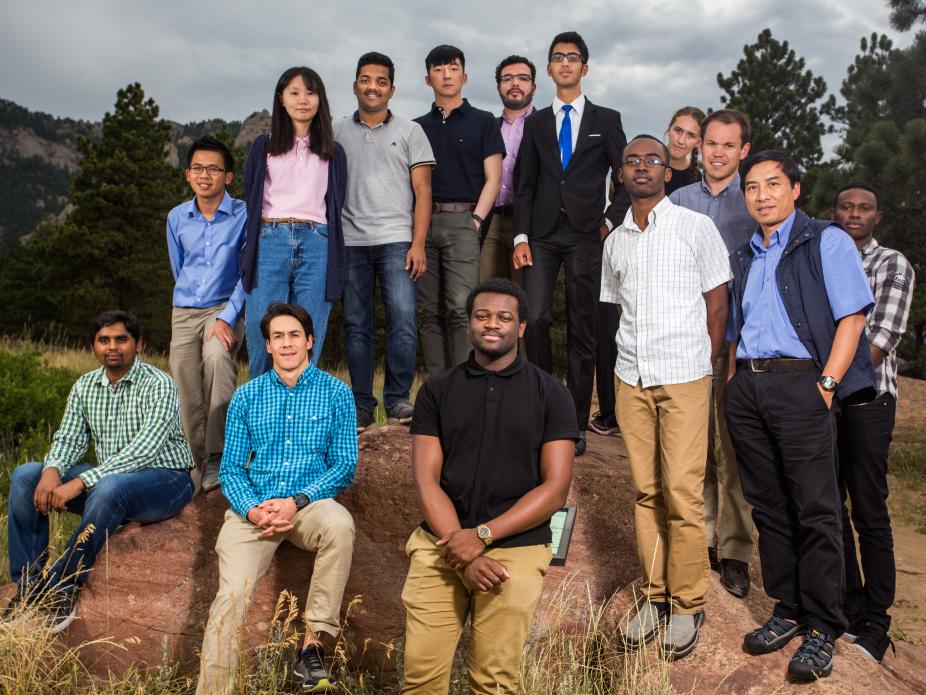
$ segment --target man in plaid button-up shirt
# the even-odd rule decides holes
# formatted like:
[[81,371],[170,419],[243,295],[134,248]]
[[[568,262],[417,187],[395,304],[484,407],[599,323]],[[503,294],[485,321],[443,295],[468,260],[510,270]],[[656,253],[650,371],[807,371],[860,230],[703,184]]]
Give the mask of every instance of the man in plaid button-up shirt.
[[[887,505],[887,463],[896,410],[897,386],[897,363],[895,351],[904,333],[912,299],[915,279],[911,265],[900,252],[880,245],[872,235],[882,216],[877,191],[866,184],[852,183],[840,190],[835,197],[832,218],[839,221],[856,242],[875,302],[867,322],[869,348],[875,369],[877,398],[868,402],[844,404],[839,424],[839,472],[843,503],[843,534],[846,571],[846,614],[850,624],[848,632],[856,637],[854,646],[880,662],[890,642],[887,633],[891,620],[887,612],[895,598],[895,566],[891,526]],[[864,583],[859,571],[853,528],[858,535]],[[845,502],[847,496],[851,501],[851,521]]]
[[[193,486],[189,472],[194,463],[180,426],[178,389],[169,375],[135,358],[142,347],[137,320],[129,312],[109,311],[98,316],[91,327],[92,349],[102,367],[80,377],[71,390],[63,418],[44,463],[32,462],[16,467],[11,478],[9,510],[9,549],[11,574],[19,589],[14,605],[37,602],[48,612],[53,633],[64,629],[74,617],[78,591],[87,579],[97,554],[109,536],[125,521],[154,522],[174,516],[192,498]],[[43,572],[48,553],[48,514],[52,510],[68,510],[83,516],[59,560]],[[99,465],[81,463],[92,440]]]
[[274,368],[239,388],[232,399],[226,420],[226,440],[219,476],[222,491],[231,504],[215,546],[219,559],[219,587],[205,630],[197,695],[227,695],[233,691],[238,653],[237,633],[244,619],[254,587],[266,571],[278,546],[285,540],[316,554],[305,610],[306,637],[292,673],[307,691],[321,692],[334,687],[324,664],[323,638],[329,649],[339,632],[339,612],[352,561],[354,530],[352,515],[332,498],[353,482],[358,453],[354,399],[350,386],[313,366],[310,361],[313,339],[312,319],[302,306],[272,303],[260,324]]

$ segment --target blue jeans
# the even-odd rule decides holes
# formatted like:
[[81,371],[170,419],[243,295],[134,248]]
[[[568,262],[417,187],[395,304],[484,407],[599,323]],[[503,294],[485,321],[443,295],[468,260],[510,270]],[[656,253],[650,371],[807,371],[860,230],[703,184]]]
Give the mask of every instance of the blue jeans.
[[356,406],[371,412],[375,409],[377,402],[373,395],[374,354],[373,355],[374,284],[378,277],[385,309],[386,331],[385,379],[383,397],[386,408],[408,399],[414,376],[417,344],[416,317],[416,287],[405,267],[405,258],[411,246],[410,241],[369,246],[346,246],[347,270],[344,295],[345,349]]
[[[99,551],[119,525],[127,521],[151,523],[175,516],[192,499],[193,485],[189,472],[162,468],[146,468],[139,471],[107,475],[91,488],[67,503],[68,511],[82,515],[81,522],[68,541],[63,553],[46,575],[40,575],[48,556],[49,518],[34,507],[34,492],[43,471],[43,463],[31,462],[18,466],[12,473],[10,486],[8,530],[10,570],[13,581],[31,592],[41,591],[48,588],[72,591],[85,583]],[[86,464],[72,467],[61,479],[64,484],[91,468]],[[86,538],[80,538],[90,524],[95,528]]]
[[326,224],[277,222],[279,223],[262,223],[259,236],[255,284],[246,298],[245,326],[248,349],[250,379],[254,378],[271,369],[271,362],[260,327],[261,319],[272,302],[295,303],[307,310],[313,321],[314,337],[311,361],[316,365],[322,351],[331,304],[326,299],[326,288],[328,253],[328,229]]

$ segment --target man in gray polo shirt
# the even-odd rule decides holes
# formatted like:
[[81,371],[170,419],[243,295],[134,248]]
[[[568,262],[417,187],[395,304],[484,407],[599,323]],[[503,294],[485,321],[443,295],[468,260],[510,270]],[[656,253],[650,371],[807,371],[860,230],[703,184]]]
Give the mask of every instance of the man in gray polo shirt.
[[347,264],[344,292],[345,349],[357,414],[358,432],[372,425],[377,401],[373,394],[374,355],[373,350],[374,283],[378,280],[385,309],[386,327],[385,377],[383,399],[388,417],[410,423],[414,410],[408,396],[414,377],[417,346],[415,281],[426,271],[425,243],[431,215],[431,169],[436,163],[428,140],[419,124],[392,115],[387,106],[394,93],[394,64],[388,56],[370,52],[359,58],[353,89],[359,104],[353,116],[334,123],[335,136],[346,152],[348,165],[348,187],[342,214]]
[[[728,363],[725,345],[720,357],[714,365],[713,400],[711,423],[713,433],[709,445],[704,491],[704,510],[706,537],[712,569],[720,573],[721,585],[733,595],[742,598],[748,593],[750,582],[748,568],[753,552],[751,507],[744,499],[734,450],[723,415]],[[718,229],[730,254],[747,242],[757,227],[747,210],[738,172],[740,163],[748,154],[750,148],[751,128],[746,114],[730,109],[724,109],[710,114],[701,124],[704,179],[676,190],[669,197],[673,203],[709,216]]]

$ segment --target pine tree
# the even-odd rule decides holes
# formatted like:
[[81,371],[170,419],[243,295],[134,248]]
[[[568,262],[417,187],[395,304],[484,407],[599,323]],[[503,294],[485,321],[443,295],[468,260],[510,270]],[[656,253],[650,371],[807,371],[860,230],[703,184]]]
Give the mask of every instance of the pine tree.
[[725,106],[743,111],[749,116],[752,126],[752,152],[768,149],[779,149],[789,154],[807,171],[822,159],[821,137],[834,129],[824,123],[822,116],[831,114],[836,102],[833,96],[826,98],[827,87],[823,77],[815,77],[810,70],[805,70],[805,60],[798,57],[787,41],[780,42],[773,38],[770,29],[766,28],[758,35],[756,43],[744,46],[744,55],[728,78],[718,72],[717,83],[726,94],[720,98]]
[[926,3],[921,0],[888,0],[887,4],[892,10],[890,17],[891,26],[898,31],[908,31],[916,22],[926,22]]

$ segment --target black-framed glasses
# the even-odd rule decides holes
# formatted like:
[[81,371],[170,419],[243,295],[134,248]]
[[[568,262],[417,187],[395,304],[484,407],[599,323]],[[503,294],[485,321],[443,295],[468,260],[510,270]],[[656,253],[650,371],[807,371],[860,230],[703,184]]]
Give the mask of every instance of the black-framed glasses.
[[567,54],[559,53],[553,53],[550,58],[551,62],[556,63],[567,61],[570,63],[577,63],[582,61],[581,53],[571,52]]
[[216,176],[221,173],[225,173],[226,170],[215,165],[210,165],[204,166],[200,164],[192,164],[189,168],[194,175],[199,175],[204,171],[211,176]]
[[623,165],[634,168],[638,167],[643,162],[648,168],[663,167],[667,164],[664,159],[656,157],[650,158],[631,158],[624,160]]

